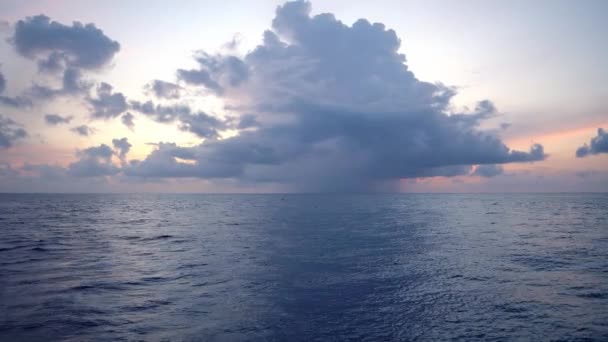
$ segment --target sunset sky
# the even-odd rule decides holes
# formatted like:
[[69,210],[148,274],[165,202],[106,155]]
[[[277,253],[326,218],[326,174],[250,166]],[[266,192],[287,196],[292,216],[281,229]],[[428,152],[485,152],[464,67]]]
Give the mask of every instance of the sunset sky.
[[131,1],[3,0],[0,7],[0,192],[282,192],[365,191],[442,192],[608,191],[608,128],[608,1],[365,1],[327,0],[314,2],[254,1]]

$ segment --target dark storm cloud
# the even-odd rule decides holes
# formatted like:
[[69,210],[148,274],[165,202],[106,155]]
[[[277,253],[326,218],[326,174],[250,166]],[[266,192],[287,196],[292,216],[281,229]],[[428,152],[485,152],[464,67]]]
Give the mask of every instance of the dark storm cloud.
[[490,165],[481,165],[477,166],[475,170],[472,174],[473,175],[483,177],[487,177],[487,178],[496,176],[501,175],[504,171],[502,166],[493,164],[488,164]]
[[131,109],[138,111],[151,118],[155,121],[161,123],[166,123],[179,122],[179,128],[183,131],[190,132],[202,138],[215,138],[219,137],[219,131],[230,126],[228,122],[217,118],[201,111],[193,111],[189,106],[181,104],[167,105],[168,106],[157,104],[156,106],[151,100],[143,103],[138,101],[130,101]]
[[[495,106],[488,100],[480,101],[472,112],[458,113],[451,110],[451,99],[457,93],[453,87],[419,81],[405,63],[405,56],[399,53],[401,42],[394,31],[379,23],[371,23],[361,18],[349,27],[328,13],[312,16],[309,2],[297,1],[278,7],[270,30],[265,32],[263,42],[243,58],[201,53],[197,60],[201,68],[194,70],[178,70],[178,77],[188,84],[202,85],[223,96],[229,109],[237,109],[256,118],[256,129],[244,131],[231,138],[207,141],[199,146],[183,148],[171,145],[161,145],[144,160],[133,163],[124,171],[132,175],[168,177],[235,178],[243,181],[286,182],[308,191],[325,190],[368,190],[381,183],[395,182],[402,178],[469,175],[472,165],[539,161],[547,157],[541,145],[533,145],[528,152],[509,149],[495,133],[481,130],[478,125],[484,120],[497,115]],[[162,115],[150,105],[147,112],[160,118],[176,118],[183,114]],[[247,127],[248,117],[243,117],[243,127]],[[175,158],[190,160],[187,164]]]
[[160,80],[153,80],[150,84],[146,85],[146,89],[154,94],[157,98],[164,99],[177,99],[180,97],[180,93],[182,89],[179,85],[173,83]]
[[249,114],[243,114],[239,119],[237,126],[238,129],[245,129],[255,127],[259,125],[259,123],[256,118],[255,115]]
[[201,52],[196,59],[199,64],[199,69],[193,69],[189,70],[179,69],[177,73],[178,78],[187,83],[193,85],[198,85],[203,86],[217,93],[222,93],[225,87],[235,87],[248,79],[249,75],[249,70],[247,65],[240,59],[233,56],[211,55]]
[[103,82],[96,88],[97,98],[88,98],[87,101],[91,107],[91,114],[93,118],[100,119],[107,119],[114,118],[119,116],[128,109],[126,97],[121,92],[113,92],[113,87],[107,83]]
[[48,16],[39,15],[20,20],[16,23],[14,33],[10,40],[19,54],[27,58],[37,60],[41,71],[59,71],[66,67],[71,67],[85,69],[97,69],[109,63],[120,48],[120,44],[108,37],[92,23],[86,24],[75,22],[70,26],[53,21]]
[[11,119],[0,115],[0,148],[7,148],[11,147],[18,141],[23,139],[27,137],[27,132],[17,123]]
[[576,150],[576,157],[580,158],[592,155],[603,153],[608,153],[608,133],[602,128],[598,128],[597,132],[597,136],[592,137],[589,144],[585,144]]
[[71,116],[64,117],[56,114],[46,114],[44,118],[46,123],[53,126],[61,124],[68,124],[74,118]]
[[134,121],[134,117],[130,112],[126,112],[126,113],[122,115],[121,120],[122,123],[131,130],[134,130],[134,125],[135,127]]
[[92,177],[107,176],[116,174],[121,170],[112,163],[113,150],[107,145],[103,144],[96,147],[92,147],[79,151],[76,155],[80,158],[75,162],[70,164],[67,169],[69,175],[76,177]]
[[94,133],[95,131],[94,129],[86,125],[79,125],[81,126],[74,127],[70,130],[73,132],[79,135],[84,136],[88,136]]

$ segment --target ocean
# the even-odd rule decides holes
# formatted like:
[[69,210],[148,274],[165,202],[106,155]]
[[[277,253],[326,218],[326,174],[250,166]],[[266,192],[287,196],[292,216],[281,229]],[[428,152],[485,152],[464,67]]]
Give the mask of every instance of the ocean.
[[608,194],[499,194],[237,195],[107,194],[91,195],[35,194],[1,194],[0,199],[0,341],[118,341],[122,340],[169,341],[354,341],[532,340],[608,340]]

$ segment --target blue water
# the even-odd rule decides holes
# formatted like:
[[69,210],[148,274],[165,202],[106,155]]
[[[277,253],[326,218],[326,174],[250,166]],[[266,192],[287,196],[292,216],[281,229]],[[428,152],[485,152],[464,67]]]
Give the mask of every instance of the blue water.
[[0,195],[0,341],[85,340],[282,341],[345,340],[581,340],[608,340],[608,194],[436,195],[7,195]]

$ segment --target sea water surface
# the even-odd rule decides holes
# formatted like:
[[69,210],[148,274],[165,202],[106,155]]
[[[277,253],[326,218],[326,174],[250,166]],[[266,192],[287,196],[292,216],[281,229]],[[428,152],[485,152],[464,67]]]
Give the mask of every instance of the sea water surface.
[[608,194],[320,195],[26,195],[0,194],[0,341],[94,340],[267,341],[366,340],[370,341],[445,340],[608,340]]

